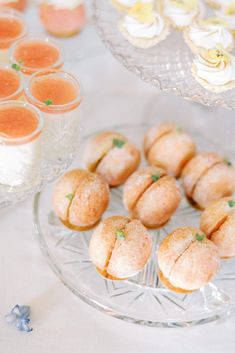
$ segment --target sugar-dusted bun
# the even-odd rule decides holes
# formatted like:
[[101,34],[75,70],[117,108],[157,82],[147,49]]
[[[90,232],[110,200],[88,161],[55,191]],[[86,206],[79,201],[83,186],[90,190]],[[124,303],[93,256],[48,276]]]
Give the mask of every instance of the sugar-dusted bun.
[[68,172],[59,180],[55,186],[53,194],[53,202],[54,210],[57,215],[66,226],[76,229],[85,229],[90,228],[98,222],[108,206],[109,202],[109,189],[107,184],[103,177],[93,173],[79,169],[76,169]]
[[231,195],[235,190],[235,171],[233,167],[224,162],[220,156],[214,153],[209,152],[205,152],[195,156],[194,158],[189,161],[183,170],[182,175],[182,180],[186,195],[192,199],[199,207],[203,209],[209,205],[213,201],[225,196]]
[[157,126],[152,127],[147,133],[144,140],[144,148],[147,159],[150,165],[152,165],[164,168],[170,175],[177,177],[179,176],[184,166],[195,154],[195,145],[190,136],[172,124],[162,124]]
[[192,194],[195,186],[197,182],[200,178],[209,168],[218,163],[222,162],[222,158],[218,155],[216,153],[210,152],[204,152],[199,154],[198,154],[188,162],[184,168],[181,176],[182,178],[184,188],[186,193],[188,197],[192,197]]
[[206,208],[202,214],[201,219],[201,227],[202,231],[206,234],[208,238],[212,240],[218,248],[219,253],[222,258],[227,258],[235,256],[235,199],[230,197],[226,197],[216,201],[211,204]]
[[179,205],[181,197],[178,185],[173,177],[166,175],[166,172],[161,168],[149,166],[149,167],[142,168],[131,175],[124,186],[123,197],[124,204],[126,208],[130,213],[132,217],[140,219],[145,226],[151,228],[156,228],[167,222],[174,212],[175,212]]
[[118,133],[114,132],[106,131],[92,138],[87,145],[84,154],[84,161],[88,170],[96,172],[104,177],[110,186],[118,186],[124,183],[129,176],[138,168],[140,161],[140,152],[135,145],[127,141],[126,137]]
[[165,238],[160,245],[158,252],[158,263],[160,271],[160,277],[165,285],[170,289],[177,292],[187,292],[194,291],[204,286],[214,277],[218,270],[220,262],[217,248],[199,229],[192,227],[186,227],[182,228],[178,228]]
[[121,279],[125,279],[135,275],[144,268],[151,254],[152,245],[152,241],[150,236],[146,229],[139,220],[130,220],[129,218],[120,216],[114,216],[108,218],[100,223],[94,232],[90,241],[89,250],[90,259],[97,268],[98,272],[107,278],[120,280]]

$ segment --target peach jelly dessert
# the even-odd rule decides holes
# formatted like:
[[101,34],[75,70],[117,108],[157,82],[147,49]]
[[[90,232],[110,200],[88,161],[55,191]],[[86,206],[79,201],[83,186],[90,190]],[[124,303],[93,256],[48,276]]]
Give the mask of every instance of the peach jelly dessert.
[[208,206],[204,211],[201,217],[201,222],[200,226],[202,230],[207,236],[217,247],[221,258],[227,258],[235,256],[235,199],[231,197],[227,197],[215,201]]
[[86,22],[86,14],[85,7],[82,0],[43,0],[40,5],[40,17],[43,24],[47,32],[55,36],[62,37],[69,37],[74,35],[78,33],[84,26]]
[[0,184],[4,184],[12,186],[34,182],[37,177],[39,172],[41,147],[40,145],[41,139],[41,133],[43,126],[43,121],[39,111],[29,104],[16,101],[7,102],[0,103],[0,171]]
[[16,11],[12,10],[6,10],[0,9],[0,49],[5,50],[7,50],[13,43],[26,35],[26,28],[25,21],[22,15]]
[[150,165],[158,166],[165,169],[167,173],[175,177],[179,176],[185,164],[194,156],[195,152],[195,145],[191,137],[180,128],[173,124],[167,123],[162,123],[162,124],[154,126],[148,130],[145,136],[144,141],[144,149],[145,155]]
[[117,132],[106,131],[97,135],[90,140],[87,145],[84,154],[84,161],[88,170],[96,172],[104,177],[110,186],[118,186],[124,183],[127,179],[138,167],[140,163],[140,152],[135,145],[129,142],[125,136]]
[[107,208],[109,203],[109,188],[102,176],[80,169],[76,169],[68,172],[62,176],[55,186],[53,194],[53,204],[55,213],[60,219],[64,225],[70,228],[80,230],[92,228],[100,219]]
[[179,188],[175,179],[167,174],[165,170],[152,166],[142,168],[131,175],[124,186],[123,197],[124,204],[126,208],[130,213],[133,218],[140,219],[145,226],[151,228],[159,227],[168,221],[178,207],[181,199],[181,196]]
[[217,154],[210,152],[204,152],[199,154],[198,154],[187,163],[182,173],[182,180],[186,195],[191,199],[202,209],[208,206],[213,201],[232,194],[235,190],[235,170],[230,163],[226,161]]
[[0,0],[0,9],[1,11],[1,7],[5,7],[14,9],[20,11],[24,11],[27,5],[27,0]]
[[89,246],[89,252],[90,258],[100,274],[106,278],[113,280],[119,280],[128,278],[135,275],[144,268],[151,255],[152,245],[151,237],[145,228],[139,220],[130,220],[129,218],[121,216],[112,216],[101,222],[95,230],[91,238]]
[[41,70],[50,69],[59,69],[62,65],[61,53],[56,45],[46,39],[34,38],[28,37],[16,42],[11,48],[10,53],[10,59],[12,64],[17,64],[23,73],[30,75]]
[[9,67],[0,66],[0,102],[6,100],[15,100],[19,98],[22,95],[23,91],[23,86],[22,77],[21,73]]
[[218,250],[214,243],[208,239],[199,229],[191,227],[185,227],[181,228],[177,228],[162,241],[158,250],[158,254],[159,276],[162,283],[171,290],[180,293],[189,293],[199,289],[204,286],[215,276],[219,269],[220,261]]

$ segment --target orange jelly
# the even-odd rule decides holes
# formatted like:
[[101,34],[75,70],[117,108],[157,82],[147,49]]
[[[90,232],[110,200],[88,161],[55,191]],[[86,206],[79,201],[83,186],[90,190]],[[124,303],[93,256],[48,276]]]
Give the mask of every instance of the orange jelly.
[[0,49],[8,49],[12,43],[18,39],[23,34],[24,30],[24,26],[23,22],[19,19],[13,16],[1,16],[1,11],[0,14]]
[[40,78],[31,83],[31,92],[34,97],[41,102],[46,102],[49,98],[53,103],[53,105],[62,105],[70,103],[77,98],[78,94],[76,87],[68,80],[64,78],[60,77],[43,77],[45,78]]
[[1,0],[0,1],[0,7],[5,7],[14,9],[20,11],[24,11],[27,5],[27,0],[21,0],[11,1],[4,3],[1,4]]
[[0,101],[6,99],[6,100],[11,99],[18,99],[22,92],[21,87],[21,82],[20,77],[17,72],[16,73],[13,69],[7,68],[1,68],[0,66]]
[[38,125],[38,119],[35,113],[25,107],[21,106],[12,106],[8,105],[8,106],[0,108],[0,136],[11,139],[12,138],[22,138],[27,136],[33,133],[37,129]]
[[61,66],[60,59],[60,53],[59,49],[52,44],[44,40],[34,39],[25,39],[18,43],[15,48],[12,54],[12,61],[20,63],[23,73],[30,74],[39,70],[45,69],[53,67],[54,68],[58,68]]

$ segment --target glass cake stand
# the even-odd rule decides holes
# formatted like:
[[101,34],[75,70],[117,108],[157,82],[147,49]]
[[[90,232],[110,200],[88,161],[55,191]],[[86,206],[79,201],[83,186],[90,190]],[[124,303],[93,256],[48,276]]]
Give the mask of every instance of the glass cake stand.
[[[98,274],[88,255],[88,247],[92,231],[78,232],[67,229],[59,220],[53,211],[51,202],[52,198],[53,187],[51,183],[35,196],[34,207],[34,222],[35,232],[40,244],[41,249],[52,269],[62,282],[78,297],[95,308],[111,316],[130,322],[142,325],[161,327],[185,327],[199,325],[218,320],[231,314],[235,309],[235,259],[223,261],[220,271],[214,280],[205,287],[189,295],[176,294],[163,287],[158,277],[158,273],[156,251],[161,240],[176,227],[189,225],[198,227],[199,223],[200,211],[193,209],[185,197],[182,201],[179,209],[168,223],[160,229],[151,231],[154,246],[151,259],[143,271],[131,279],[123,281],[116,281],[106,280]],[[199,150],[210,150],[225,153],[227,158],[234,159],[233,147],[228,143],[216,139],[217,143],[212,142],[213,126],[208,137],[206,130],[192,128],[192,134],[196,141]],[[126,125],[111,128],[122,133],[140,147],[147,127],[146,125]],[[104,218],[113,215],[127,215],[122,203],[122,187],[111,190],[111,202],[107,212],[105,213]],[[75,162],[73,167],[81,167],[80,162]],[[87,136],[82,143],[82,150],[87,140]],[[144,158],[141,159],[145,165]]]
[[[171,29],[171,33],[166,39],[150,49],[139,49],[130,44],[120,33],[118,29],[117,24],[123,13],[117,11],[112,5],[110,0],[93,0],[93,19],[98,33],[105,45],[118,60],[129,70],[135,73],[143,80],[150,83],[164,91],[174,93],[184,98],[209,106],[218,106],[228,108],[235,108],[235,89],[219,94],[211,93],[198,84],[191,73],[191,67],[193,59],[193,55],[191,51],[185,43],[181,31]],[[205,7],[204,12],[212,15],[212,11]]]

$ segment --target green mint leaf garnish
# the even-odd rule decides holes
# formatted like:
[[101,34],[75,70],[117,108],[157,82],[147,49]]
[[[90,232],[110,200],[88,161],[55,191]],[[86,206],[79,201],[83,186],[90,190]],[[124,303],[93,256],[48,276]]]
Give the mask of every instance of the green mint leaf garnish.
[[154,182],[158,181],[160,178],[160,176],[158,175],[152,175],[151,178]]
[[205,238],[205,234],[198,234],[198,233],[195,235],[197,240],[200,241],[201,241]]
[[20,71],[21,69],[21,67],[17,64],[15,63],[11,65],[12,69],[17,70],[15,71]]
[[53,101],[50,99],[48,99],[44,101],[45,105],[49,106],[53,104]]
[[231,208],[235,206],[235,201],[231,200],[229,200],[228,203],[229,207],[231,207]]
[[183,131],[182,127],[178,126],[177,125],[176,131],[178,132],[182,132]]
[[232,166],[232,164],[229,160],[225,159],[224,158],[224,163],[228,165],[228,166]]
[[72,201],[74,197],[74,194],[70,193],[65,196],[69,201]]
[[118,148],[122,148],[124,146],[125,142],[125,141],[115,138],[113,140],[113,146],[117,147]]
[[116,231],[116,235],[119,240],[124,240],[126,236],[125,235],[124,231],[119,229],[119,230]]

